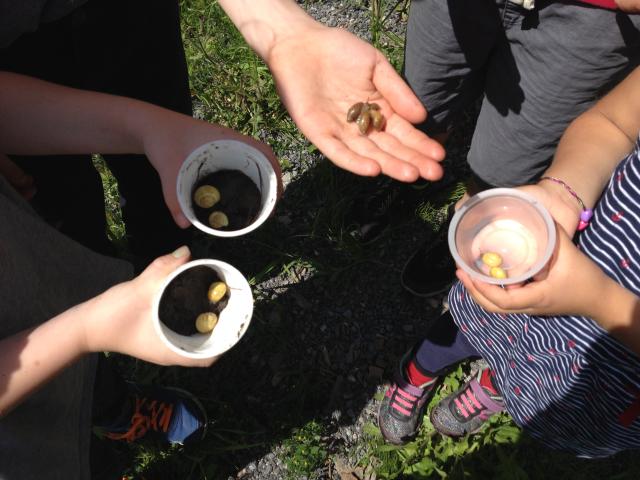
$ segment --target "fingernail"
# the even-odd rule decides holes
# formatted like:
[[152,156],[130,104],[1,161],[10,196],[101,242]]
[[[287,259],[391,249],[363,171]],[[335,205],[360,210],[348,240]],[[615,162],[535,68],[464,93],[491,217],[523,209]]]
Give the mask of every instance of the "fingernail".
[[181,258],[189,254],[190,252],[189,248],[186,246],[181,246],[171,254],[176,258]]

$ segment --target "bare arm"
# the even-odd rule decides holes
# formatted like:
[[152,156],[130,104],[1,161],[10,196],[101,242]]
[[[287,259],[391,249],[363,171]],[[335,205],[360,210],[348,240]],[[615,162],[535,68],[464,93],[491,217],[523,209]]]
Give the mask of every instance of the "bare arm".
[[[338,166],[359,175],[374,176],[383,173],[399,180],[411,182],[421,177],[437,181],[443,174],[440,162],[444,157],[443,147],[411,124],[424,121],[427,113],[423,105],[381,52],[368,43],[343,29],[326,27],[313,19],[292,0],[220,0],[220,4],[251,46],[267,63],[274,77],[280,97],[301,132]],[[363,136],[354,124],[346,122],[346,114],[352,104],[363,101],[378,102],[386,119],[383,131],[371,130]]]
[[[217,124],[212,124],[147,103],[128,98],[74,89],[11,73],[0,72],[0,153],[33,155],[44,154],[123,153],[145,153],[161,178],[165,200],[177,224],[182,227],[190,226],[188,220],[183,216],[176,195],[176,178],[183,161],[194,149],[207,142],[219,139],[233,139],[247,143],[262,151],[271,162],[280,179],[280,165],[270,147],[249,137]],[[0,156],[0,174],[7,173],[7,165]]]
[[164,346],[153,329],[152,321],[154,297],[167,275],[189,259],[189,251],[184,247],[171,255],[158,258],[140,275],[131,281],[117,285],[98,296],[68,310],[36,327],[0,340],[0,418],[23,399],[55,376],[86,353],[108,351],[126,354],[161,365],[210,366],[216,359],[190,360],[179,356]]
[[[634,71],[612,91],[569,125],[560,142],[552,163],[544,175],[557,177],[563,180],[575,190],[588,208],[593,208],[616,166],[632,149],[640,130],[640,67]],[[575,232],[580,212],[580,207],[577,201],[569,195],[563,187],[553,182],[543,181],[539,183],[544,195],[548,195],[546,202],[556,219],[565,229],[570,236]]]
[[0,71],[0,109],[3,113],[0,119],[0,151],[9,154],[22,154],[26,155],[76,153],[144,153],[141,127],[148,118],[159,114],[163,109],[131,99],[64,87],[25,76]]

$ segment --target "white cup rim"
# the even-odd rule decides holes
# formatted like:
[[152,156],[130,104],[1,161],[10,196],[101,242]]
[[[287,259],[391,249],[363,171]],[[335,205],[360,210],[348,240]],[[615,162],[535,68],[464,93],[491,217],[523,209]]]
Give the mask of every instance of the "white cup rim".
[[[185,159],[179,170],[176,183],[176,191],[179,204],[182,212],[192,225],[204,232],[213,236],[222,237],[237,237],[250,233],[262,225],[270,216],[275,206],[277,198],[277,184],[278,180],[274,169],[267,157],[258,149],[244,142],[225,139],[210,141],[194,149]],[[200,221],[195,215],[191,200],[191,189],[187,192],[181,190],[182,180],[187,174],[187,170],[193,160],[206,151],[213,148],[225,148],[248,152],[260,170],[264,169],[267,177],[265,186],[267,190],[265,201],[262,190],[264,186],[256,185],[261,193],[261,211],[251,224],[236,230],[224,230],[214,229]],[[222,169],[234,169],[229,166]],[[240,168],[235,168],[240,171]]]
[[[153,322],[154,330],[166,347],[183,357],[194,359],[208,359],[220,356],[237,344],[248,330],[253,311],[253,298],[250,285],[236,268],[225,262],[213,259],[200,259],[188,262],[176,269],[164,279],[153,300]],[[195,352],[181,348],[169,340],[163,329],[171,330],[159,319],[159,312],[160,302],[167,286],[179,275],[187,270],[200,266],[207,266],[213,268],[217,273],[232,272],[235,276],[233,288],[244,291],[249,302],[243,305],[244,310],[238,318],[230,318],[224,314],[226,309],[219,314],[219,324],[224,321],[241,322],[232,342],[230,342],[222,348]],[[172,333],[178,337],[185,337],[174,332]],[[214,327],[212,335],[217,331]]]
[[[513,188],[495,188],[482,191],[467,200],[455,213],[450,223],[448,231],[448,239],[449,249],[456,263],[473,278],[489,284],[502,285],[510,285],[525,282],[539,272],[549,261],[555,248],[556,238],[556,229],[554,220],[544,205],[533,196]],[[455,238],[458,225],[466,213],[477,204],[489,198],[500,196],[514,197],[525,201],[537,211],[545,224],[546,228],[549,233],[547,245],[543,254],[531,267],[527,272],[520,275],[503,279],[497,279],[483,274],[470,267],[459,254],[455,245]]]

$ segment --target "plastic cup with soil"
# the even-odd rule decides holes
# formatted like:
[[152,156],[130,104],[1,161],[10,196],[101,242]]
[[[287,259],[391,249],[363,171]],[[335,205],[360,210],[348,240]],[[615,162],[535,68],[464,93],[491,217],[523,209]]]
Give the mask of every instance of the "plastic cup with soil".
[[232,237],[246,234],[258,228],[272,213],[277,197],[277,176],[269,160],[258,150],[242,142],[231,140],[220,140],[208,143],[198,148],[187,157],[180,170],[177,182],[177,194],[182,211],[190,222],[197,228],[209,234],[222,237]]
[[535,198],[516,189],[504,188],[496,188],[481,192],[467,200],[454,215],[449,227],[448,238],[450,250],[457,264],[473,278],[488,283],[500,285],[510,285],[522,283],[530,279],[544,267],[550,259],[555,246],[556,234],[553,219],[545,207]]
[[[210,358],[219,356],[234,346],[248,329],[253,311],[253,298],[249,284],[241,273],[231,265],[217,260],[205,259],[190,262],[177,269],[166,279],[155,301],[154,327],[163,342],[173,351],[188,358]],[[204,324],[215,318],[218,322],[209,322],[215,324],[209,332]]]

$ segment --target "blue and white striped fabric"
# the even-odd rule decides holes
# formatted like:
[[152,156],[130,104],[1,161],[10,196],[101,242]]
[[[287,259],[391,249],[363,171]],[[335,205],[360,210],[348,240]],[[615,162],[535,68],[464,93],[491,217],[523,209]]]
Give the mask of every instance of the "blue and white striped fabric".
[[[501,315],[486,312],[475,303],[459,282],[449,293],[449,303],[456,323],[469,341],[485,358],[496,373],[495,382],[505,398],[507,409],[517,423],[533,436],[553,448],[569,451],[582,457],[605,457],[626,449],[640,448],[640,357],[611,336],[590,318],[567,316],[548,317],[519,314]],[[594,212],[590,225],[580,236],[579,247],[610,276],[635,294],[640,296],[640,139],[634,151],[619,164]]]

